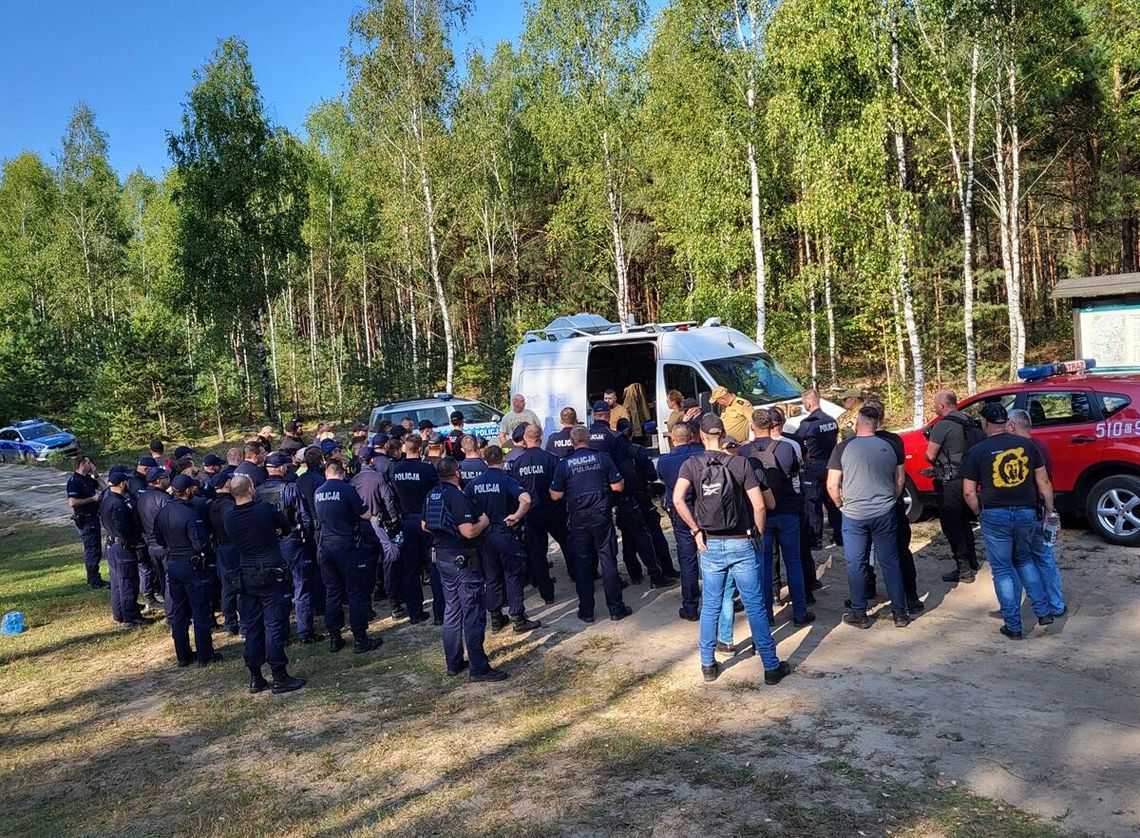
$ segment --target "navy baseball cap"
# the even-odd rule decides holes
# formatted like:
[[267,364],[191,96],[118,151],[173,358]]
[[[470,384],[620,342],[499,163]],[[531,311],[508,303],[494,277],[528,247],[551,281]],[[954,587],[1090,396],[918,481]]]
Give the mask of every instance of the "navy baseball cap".
[[327,439],[322,441],[320,445],[322,451],[326,456],[337,450],[341,449],[341,444],[337,441],[333,439]]
[[193,478],[184,474],[179,474],[174,477],[171,482],[171,486],[175,491],[184,492],[197,485],[197,481]]
[[231,480],[235,473],[234,471],[228,470],[223,470],[209,480],[209,485],[213,488],[224,485]]
[[512,432],[512,440],[515,442],[519,442],[523,441],[527,427],[528,427],[527,423],[521,423],[516,425]]
[[366,445],[360,449],[358,456],[363,462],[371,462],[376,454],[374,448]]
[[594,413],[610,413],[610,407],[604,400],[600,400],[595,402],[592,409]]
[[367,426],[361,422],[357,422],[353,424],[352,429],[353,432],[367,430]]
[[203,459],[203,465],[208,467],[221,466],[225,465],[225,461],[217,455],[211,452],[206,455]]
[[430,435],[428,439],[428,445],[442,445],[444,442],[444,438],[442,434],[435,432]]
[[117,485],[129,479],[129,474],[121,470],[112,469],[107,476],[107,482],[112,485]]
[[452,423],[459,422],[463,422],[465,418],[463,412],[456,410],[451,413],[449,418]]
[[146,473],[146,480],[148,484],[154,483],[163,478],[169,476],[169,472],[165,468],[157,467],[151,467]]
[[620,433],[624,433],[632,430],[632,423],[626,418],[618,419],[616,430]]
[[153,468],[158,467],[158,462],[152,457],[150,455],[141,457],[138,462],[138,466],[142,467]]
[[375,447],[384,446],[391,438],[389,434],[381,432],[373,435],[371,444]]
[[277,467],[291,464],[292,460],[291,455],[278,451],[269,455],[266,460],[266,465]]
[[174,456],[176,460],[188,455],[196,453],[194,449],[188,446],[180,446],[175,449]]
[[419,430],[430,430],[434,429],[434,423],[429,420],[425,419],[420,421],[418,426]]

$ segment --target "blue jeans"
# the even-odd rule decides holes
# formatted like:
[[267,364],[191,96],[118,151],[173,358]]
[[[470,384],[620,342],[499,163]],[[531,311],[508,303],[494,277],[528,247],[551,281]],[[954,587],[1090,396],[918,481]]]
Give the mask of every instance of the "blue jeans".
[[1059,614],[1066,610],[1066,605],[1063,596],[1061,577],[1056,562],[1053,546],[1045,544],[1041,525],[1039,521],[1034,529],[1032,543],[1032,555],[1050,611],[1054,614]]
[[730,571],[726,578],[718,623],[718,641],[727,645],[733,645],[735,612],[734,605],[734,597],[736,589],[736,583],[732,572]]
[[700,620],[699,648],[702,665],[712,665],[715,661],[716,635],[727,577],[732,574],[739,589],[752,632],[754,645],[767,672],[780,666],[780,661],[772,638],[760,588],[760,576],[753,547],[749,539],[721,539],[713,538],[708,540],[708,550],[698,553],[703,587]]
[[798,513],[785,513],[781,514],[769,513],[764,535],[763,591],[766,609],[770,614],[774,609],[774,546],[778,539],[786,573],[786,578],[793,605],[793,618],[803,618],[807,611],[807,598],[800,552],[800,519]]
[[843,543],[852,610],[858,612],[865,611],[867,606],[867,589],[866,567],[869,563],[873,544],[876,562],[881,570],[891,601],[892,611],[905,612],[908,608],[902,581],[897,550],[895,509],[892,505],[890,510],[876,517],[864,519],[843,518]]
[[1022,585],[1028,594],[1038,618],[1049,614],[1049,607],[1034,558],[1033,541],[1035,532],[1039,538],[1041,528],[1036,516],[1036,509],[1029,507],[998,507],[983,510],[979,517],[984,544],[991,567],[996,595],[1007,627],[1011,631],[1018,632],[1022,630],[1021,611]]

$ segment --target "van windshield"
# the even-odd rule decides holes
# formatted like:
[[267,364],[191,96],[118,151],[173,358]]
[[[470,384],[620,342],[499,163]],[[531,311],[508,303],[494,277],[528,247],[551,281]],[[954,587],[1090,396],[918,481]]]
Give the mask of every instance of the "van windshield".
[[754,404],[765,404],[799,397],[802,391],[799,383],[768,354],[762,352],[704,361],[703,365],[716,383],[727,388],[730,392],[747,399]]

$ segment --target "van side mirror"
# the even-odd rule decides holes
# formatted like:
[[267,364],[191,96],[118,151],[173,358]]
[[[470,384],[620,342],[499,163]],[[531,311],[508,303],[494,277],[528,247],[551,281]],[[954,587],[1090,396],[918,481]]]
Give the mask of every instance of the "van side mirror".
[[699,403],[703,413],[711,412],[711,391],[701,391],[698,395]]

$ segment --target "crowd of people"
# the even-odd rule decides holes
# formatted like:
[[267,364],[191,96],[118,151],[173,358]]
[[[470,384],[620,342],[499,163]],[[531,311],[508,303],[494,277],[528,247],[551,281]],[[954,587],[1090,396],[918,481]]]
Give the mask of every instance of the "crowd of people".
[[[306,683],[288,672],[287,644],[327,642],[331,654],[346,648],[346,622],[355,654],[375,652],[384,641],[368,631],[381,603],[395,620],[441,626],[447,674],[477,682],[504,680],[484,651],[485,630],[525,633],[541,627],[525,610],[527,587],[553,605],[556,581],[548,555],[551,538],[560,546],[581,622],[595,622],[598,579],[610,620],[621,621],[632,613],[622,594],[629,585],[680,586],[679,619],[697,622],[703,679],[718,678],[717,653],[737,654],[732,632],[736,609],[745,611],[767,684],[776,684],[792,671],[779,657],[770,632],[784,582],[795,628],[811,625],[818,581],[815,551],[843,548],[848,590],[843,622],[867,630],[881,574],[894,625],[903,628],[923,609],[902,493],[904,452],[901,438],[883,428],[884,405],[853,390],[840,394],[845,410],[837,419],[823,410],[818,390],[804,391],[797,433],[784,435],[787,417],[780,407],[757,408],[721,387],[712,393],[709,410],[671,390],[667,451],[655,463],[640,439],[648,412],[638,391],[626,388],[624,406],[611,389],[592,408],[588,426],[568,406],[559,412],[560,429],[547,436],[520,394],[513,398],[496,443],[467,434],[458,410],[447,434],[408,418],[371,429],[358,422],[345,446],[322,424],[308,443],[301,420],[289,422],[279,442],[270,426],[220,457],[181,446],[168,458],[160,440],[132,467],[114,465],[103,479],[87,457],[78,457],[66,491],[83,544],[89,586],[110,589],[112,619],[127,627],[146,626],[161,618],[169,624],[178,667],[216,665],[213,632],[242,635],[250,692],[292,692]],[[939,516],[957,565],[946,581],[970,584],[978,567],[971,520],[978,515],[1008,638],[1023,638],[1020,607],[1024,588],[1042,625],[1065,613],[1060,576],[1039,520],[1054,513],[1046,454],[1029,439],[1029,415],[992,402],[983,406],[980,424],[957,411],[953,392],[942,391],[926,453],[938,493]],[[653,488],[662,484],[674,542],[670,549]],[[110,582],[99,575],[105,545]],[[431,590],[431,615],[425,608],[424,584]],[[618,570],[618,533],[625,576]]]

